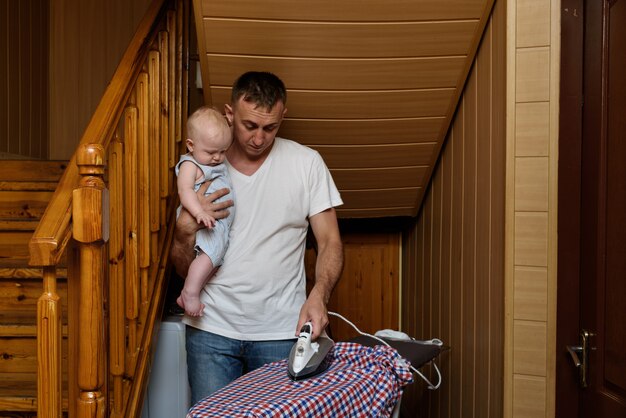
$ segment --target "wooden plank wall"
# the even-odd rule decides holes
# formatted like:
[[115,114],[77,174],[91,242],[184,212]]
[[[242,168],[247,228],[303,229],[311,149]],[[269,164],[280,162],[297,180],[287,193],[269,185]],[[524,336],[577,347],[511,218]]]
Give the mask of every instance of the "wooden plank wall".
[[34,0],[0,0],[0,65],[0,159],[13,158],[26,158],[45,159],[48,155],[48,122],[47,115],[48,93],[48,32],[49,2]]
[[505,324],[505,418],[544,418],[555,416],[556,313],[557,219],[558,127],[561,3],[557,0],[507,0],[507,156],[506,239],[505,308],[507,320]]
[[136,0],[129,2],[125,0],[66,0],[51,2],[50,19],[50,159],[68,160],[76,148],[85,128],[102,96],[116,68],[151,0]]
[[502,417],[503,402],[504,302],[505,155],[506,151],[505,107],[506,91],[506,6],[505,1],[497,1],[468,80],[422,208],[414,225],[403,237],[402,307],[401,322],[403,331],[421,339],[440,338],[452,349],[438,359],[444,381],[438,390],[431,392],[422,384],[415,385],[424,395],[414,408],[419,409],[419,417]]

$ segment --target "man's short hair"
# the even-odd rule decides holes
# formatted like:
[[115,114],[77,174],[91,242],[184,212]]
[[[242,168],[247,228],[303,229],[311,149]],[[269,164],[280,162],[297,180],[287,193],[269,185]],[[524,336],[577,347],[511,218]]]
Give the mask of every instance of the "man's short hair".
[[272,109],[279,101],[286,105],[287,94],[285,86],[281,79],[274,74],[269,72],[261,72],[251,71],[243,74],[237,79],[233,85],[231,95],[231,102],[234,106],[241,97],[245,102],[253,103],[258,107]]

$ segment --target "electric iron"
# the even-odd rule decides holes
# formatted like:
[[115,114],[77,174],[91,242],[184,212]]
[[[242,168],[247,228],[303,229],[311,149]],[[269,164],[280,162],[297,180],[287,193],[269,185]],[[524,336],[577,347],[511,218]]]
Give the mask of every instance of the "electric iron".
[[291,379],[295,381],[313,377],[325,371],[330,366],[330,359],[327,355],[334,345],[333,340],[329,338],[325,331],[314,341],[310,341],[313,329],[311,322],[307,322],[302,327],[297,341],[292,348],[288,360],[288,373]]

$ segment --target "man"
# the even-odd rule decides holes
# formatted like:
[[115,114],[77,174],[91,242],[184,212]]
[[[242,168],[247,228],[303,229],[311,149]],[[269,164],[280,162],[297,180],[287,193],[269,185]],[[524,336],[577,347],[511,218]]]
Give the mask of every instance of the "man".
[[[226,117],[233,130],[233,143],[227,152],[227,163],[232,180],[237,208],[231,231],[230,245],[221,267],[202,292],[203,316],[196,318],[186,317],[188,369],[193,403],[207,396],[243,374],[270,362],[286,358],[302,325],[309,320],[313,323],[313,339],[328,325],[327,304],[343,267],[343,251],[334,207],[343,204],[328,169],[317,151],[275,136],[286,113],[286,90],[281,80],[271,73],[251,72],[242,75],[233,85],[230,104],[225,106]],[[172,258],[178,272],[184,276],[193,256],[194,233],[199,227],[189,215],[182,213],[178,220]],[[314,286],[306,298],[304,261],[305,241],[309,224],[317,242],[317,256]],[[226,192],[218,191],[204,198],[205,209],[220,219],[230,203],[211,203]]]

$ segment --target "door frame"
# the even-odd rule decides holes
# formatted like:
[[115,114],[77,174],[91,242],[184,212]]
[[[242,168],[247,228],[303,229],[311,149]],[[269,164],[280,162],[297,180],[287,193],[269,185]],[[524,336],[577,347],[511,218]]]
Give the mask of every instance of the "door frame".
[[558,207],[562,209],[558,212],[557,295],[556,360],[555,414],[556,418],[579,417],[579,403],[578,372],[564,346],[578,344],[580,329],[580,260],[581,190],[582,136],[583,68],[584,22],[583,18],[584,0],[561,0],[561,54],[560,77],[559,152],[558,177]]

